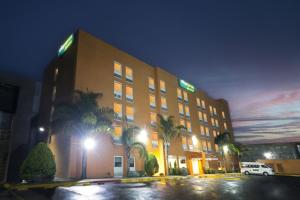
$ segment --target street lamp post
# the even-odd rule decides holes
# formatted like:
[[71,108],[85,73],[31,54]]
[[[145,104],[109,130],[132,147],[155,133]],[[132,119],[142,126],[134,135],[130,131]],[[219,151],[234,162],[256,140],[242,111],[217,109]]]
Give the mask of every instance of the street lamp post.
[[85,138],[83,142],[83,147],[82,164],[82,174],[81,179],[86,179],[87,175],[86,176],[87,166],[87,151],[93,149],[95,146],[95,140],[92,138],[88,138],[90,137],[86,138]]
[[229,149],[227,145],[224,145],[223,148],[223,153],[224,151],[223,155],[224,153],[223,157],[224,165],[224,169],[225,173],[227,173],[226,162],[226,154],[228,153]]

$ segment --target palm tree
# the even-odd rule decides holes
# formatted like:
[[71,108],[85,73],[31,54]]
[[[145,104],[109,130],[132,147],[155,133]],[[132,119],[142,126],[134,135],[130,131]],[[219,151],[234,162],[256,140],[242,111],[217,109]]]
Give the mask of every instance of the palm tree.
[[148,156],[148,154],[146,148],[143,143],[135,141],[135,133],[139,132],[140,130],[141,129],[135,126],[129,127],[126,118],[125,120],[125,124],[123,128],[121,140],[125,150],[125,155],[127,159],[127,167],[126,172],[127,170],[127,176],[129,175],[130,167],[130,154],[133,149],[137,149],[139,152],[140,156],[146,160],[147,160]]
[[[73,96],[73,100],[70,102],[63,102],[57,105],[53,115],[51,126],[52,130],[56,133],[73,134],[79,137],[82,141],[89,137],[91,137],[96,134],[103,133],[110,133],[114,115],[114,111],[109,108],[103,108],[99,106],[97,100],[103,95],[100,93],[95,93],[87,90],[86,92],[75,90]],[[87,150],[84,148],[82,148],[82,173],[81,178],[84,179],[86,178],[87,159]]]
[[221,151],[221,155],[223,160],[223,162],[225,173],[227,172],[226,165],[226,161],[224,153],[224,149],[223,149],[225,145],[231,144],[231,142],[230,133],[226,132],[223,133],[215,137],[214,142],[216,144],[220,147]]
[[162,138],[164,145],[164,154],[166,165],[165,163],[166,169],[166,175],[168,175],[168,169],[167,169],[169,165],[168,164],[169,146],[170,142],[172,139],[177,137],[181,134],[181,130],[186,129],[185,127],[181,125],[177,126],[174,123],[174,116],[169,116],[166,118],[159,114],[157,115],[159,119],[158,130],[159,137]]

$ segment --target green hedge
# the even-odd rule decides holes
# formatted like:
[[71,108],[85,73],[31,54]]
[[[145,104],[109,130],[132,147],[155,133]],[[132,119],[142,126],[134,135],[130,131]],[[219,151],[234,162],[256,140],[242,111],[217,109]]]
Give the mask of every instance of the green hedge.
[[37,144],[30,152],[27,157],[23,162],[21,166],[20,173],[21,180],[22,179],[28,181],[32,181],[36,182],[46,180],[53,180],[54,176],[56,172],[56,166],[53,153],[51,151],[45,143],[41,142],[42,143]]
[[151,154],[147,157],[149,158],[145,161],[145,171],[148,176],[152,176],[159,171],[159,166],[158,162],[156,158],[153,154]]

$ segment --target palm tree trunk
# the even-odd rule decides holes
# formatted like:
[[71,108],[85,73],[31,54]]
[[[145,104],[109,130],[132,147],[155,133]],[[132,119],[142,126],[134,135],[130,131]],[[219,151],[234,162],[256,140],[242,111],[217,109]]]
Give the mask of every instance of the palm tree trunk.
[[169,170],[168,155],[168,146],[166,142],[164,144],[164,150],[166,165],[166,176],[170,175],[169,174]]
[[87,178],[86,174],[87,166],[87,151],[84,147],[83,149],[82,160],[82,172],[81,179],[85,179]]
[[224,168],[224,172],[227,173],[226,164],[226,159],[225,154],[223,149],[223,145],[222,147],[222,151],[221,149],[223,162]]

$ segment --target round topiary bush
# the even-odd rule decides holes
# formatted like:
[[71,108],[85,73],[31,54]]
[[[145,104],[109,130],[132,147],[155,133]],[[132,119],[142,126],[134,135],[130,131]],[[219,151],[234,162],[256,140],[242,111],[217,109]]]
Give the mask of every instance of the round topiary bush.
[[148,158],[145,162],[145,171],[148,176],[152,176],[156,173],[157,173],[159,169],[159,165],[157,160],[155,156],[152,154],[151,153],[148,157]]
[[30,182],[42,182],[49,181],[53,180],[56,170],[56,166],[53,153],[51,151],[45,143],[41,142],[35,146],[30,152],[26,158],[21,165],[20,174],[21,179]]

